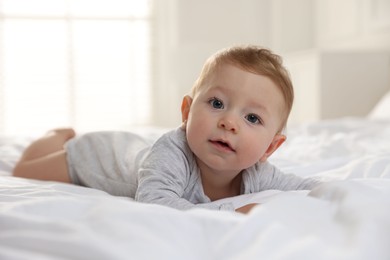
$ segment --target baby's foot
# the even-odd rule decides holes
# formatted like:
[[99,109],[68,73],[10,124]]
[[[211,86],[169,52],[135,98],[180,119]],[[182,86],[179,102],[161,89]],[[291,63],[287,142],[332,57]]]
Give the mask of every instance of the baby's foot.
[[76,134],[73,128],[56,128],[58,129],[53,129],[48,132],[47,131],[46,137],[57,136],[57,137],[62,139],[64,143],[70,139],[74,137],[75,137]]

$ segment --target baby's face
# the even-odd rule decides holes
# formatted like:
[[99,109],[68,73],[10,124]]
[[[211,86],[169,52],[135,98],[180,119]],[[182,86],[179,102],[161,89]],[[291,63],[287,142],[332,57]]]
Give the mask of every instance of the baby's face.
[[269,148],[278,136],[285,138],[277,134],[281,124],[284,106],[284,100],[282,94],[276,85],[267,77],[251,73],[232,65],[227,64],[220,67],[200,89],[194,98],[190,108],[186,127],[188,143],[191,149],[196,156],[198,164],[202,172],[206,169],[213,172],[237,174],[242,170],[251,166],[260,160],[265,161],[270,154]]

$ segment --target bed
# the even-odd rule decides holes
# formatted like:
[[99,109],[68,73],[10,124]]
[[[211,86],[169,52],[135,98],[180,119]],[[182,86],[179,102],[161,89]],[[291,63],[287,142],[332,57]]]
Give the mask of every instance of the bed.
[[390,259],[390,113],[388,96],[387,104],[383,99],[368,117],[344,118],[307,123],[292,127],[288,131],[288,141],[269,159],[285,171],[304,176],[315,176],[327,182],[311,191],[282,192],[273,190],[228,199],[238,207],[249,202],[261,203],[247,215],[237,213],[199,209],[181,211],[162,206],[138,203],[128,198],[112,196],[101,191],[74,185],[25,179],[10,176],[12,168],[24,147],[31,141],[28,137],[0,136],[0,259],[343,259],[373,259]]

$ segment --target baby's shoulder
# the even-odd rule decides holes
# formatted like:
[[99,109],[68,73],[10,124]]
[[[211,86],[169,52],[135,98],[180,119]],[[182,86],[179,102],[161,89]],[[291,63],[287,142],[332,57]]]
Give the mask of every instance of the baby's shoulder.
[[190,149],[187,144],[184,131],[180,129],[175,129],[164,134],[153,144],[149,151],[144,158],[142,166],[147,168],[152,166],[160,170],[164,170],[174,172],[179,172],[183,175],[188,175],[195,166],[196,162]]
[[274,165],[267,161],[265,162],[258,162],[252,166],[244,170],[244,175],[248,175],[249,177],[257,179],[259,178],[268,177],[270,174],[281,173],[280,169],[278,168]]
[[167,132],[160,137],[156,141],[151,148],[150,153],[159,154],[163,157],[170,157],[175,156],[179,158],[183,156],[188,157],[191,153],[191,152],[188,146],[184,130],[178,128]]
[[185,131],[179,128],[177,128],[169,131],[160,136],[156,141],[153,146],[161,147],[171,147],[169,148],[176,147],[183,147],[187,145],[187,139],[186,141]]

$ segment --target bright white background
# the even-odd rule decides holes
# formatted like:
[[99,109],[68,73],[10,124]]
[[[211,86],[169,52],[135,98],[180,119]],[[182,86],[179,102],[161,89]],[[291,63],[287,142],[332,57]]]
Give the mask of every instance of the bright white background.
[[81,131],[108,129],[125,129],[135,126],[148,126],[176,127],[180,122],[180,104],[182,96],[187,93],[195,80],[206,58],[219,49],[234,44],[258,44],[272,49],[283,56],[292,74],[297,96],[290,123],[344,116],[365,116],[378,99],[390,88],[389,54],[390,50],[390,2],[386,0],[212,0],[132,0],[0,0],[0,132],[10,134],[43,132],[52,127],[70,125]]
[[111,0],[0,0],[0,71],[1,75],[0,84],[0,131],[11,134],[44,132],[53,127],[72,126],[79,131],[87,131],[107,129],[125,129],[134,124],[145,124],[150,122],[150,107],[149,103],[151,86],[150,82],[151,68],[151,27],[152,11],[150,1]]

